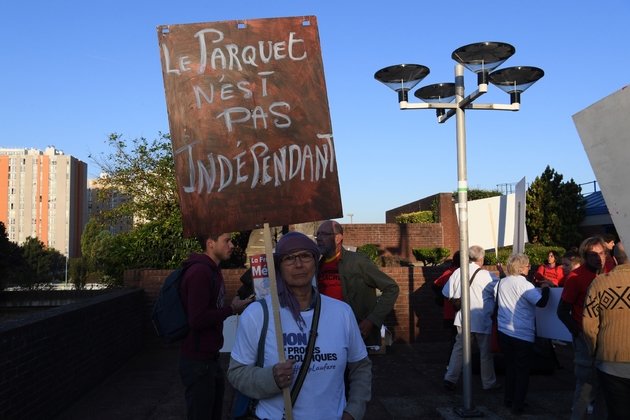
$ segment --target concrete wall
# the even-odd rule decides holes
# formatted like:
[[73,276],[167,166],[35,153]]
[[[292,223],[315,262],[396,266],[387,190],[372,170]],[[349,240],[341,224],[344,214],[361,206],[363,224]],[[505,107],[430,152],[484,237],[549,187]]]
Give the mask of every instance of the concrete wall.
[[120,290],[34,314],[21,319],[1,322],[0,329],[0,370],[2,374],[0,384],[0,419],[47,419],[52,418],[94,387],[136,355],[142,346],[142,333],[144,318],[143,307],[144,293],[140,290]]

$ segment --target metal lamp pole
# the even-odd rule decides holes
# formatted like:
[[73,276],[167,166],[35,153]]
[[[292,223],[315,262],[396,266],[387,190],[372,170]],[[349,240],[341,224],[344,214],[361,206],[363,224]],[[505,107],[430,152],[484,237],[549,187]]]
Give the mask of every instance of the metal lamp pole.
[[[457,171],[458,177],[458,202],[459,220],[461,285],[462,321],[463,366],[462,370],[463,378],[463,409],[474,415],[472,397],[471,338],[469,284],[469,259],[468,252],[469,244],[468,235],[467,176],[465,110],[457,105],[456,112]],[[458,63],[455,67],[455,100],[458,105],[464,100],[464,67]]]
[[[463,407],[456,408],[455,412],[461,417],[479,417],[484,415],[472,405],[472,386],[470,299],[469,278],[467,180],[465,110],[469,109],[518,111],[520,107],[520,94],[543,76],[545,72],[535,67],[512,67],[490,73],[514,54],[515,48],[509,44],[496,42],[484,42],[464,46],[454,51],[451,57],[460,64],[455,65],[455,83],[442,83],[431,85],[418,89],[414,95],[426,103],[408,103],[408,92],[412,89],[431,72],[427,67],[415,64],[405,64],[387,67],[376,72],[375,78],[398,93],[400,109],[436,109],[439,124],[443,123],[455,114],[456,122],[459,231],[460,239],[461,300],[463,360]],[[475,100],[487,92],[488,81],[510,94],[511,104],[473,104]],[[478,89],[466,98],[464,95],[464,66],[478,75]]]

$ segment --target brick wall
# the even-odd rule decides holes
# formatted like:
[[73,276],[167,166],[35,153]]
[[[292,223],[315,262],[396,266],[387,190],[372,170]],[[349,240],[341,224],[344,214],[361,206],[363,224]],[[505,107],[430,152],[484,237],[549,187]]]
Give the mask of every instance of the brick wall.
[[[394,309],[387,318],[385,324],[393,333],[395,341],[408,343],[425,341],[448,340],[449,332],[442,329],[442,308],[435,305],[433,299],[434,295],[429,284],[445,271],[445,267],[390,267],[381,269],[394,279],[400,287],[400,294]],[[163,281],[170,272],[169,270],[127,270],[125,274],[125,288],[132,287],[142,288],[146,291],[147,297],[144,309],[144,322],[148,331],[147,344],[159,343],[149,320],[149,315]],[[241,285],[239,280],[245,269],[222,271],[226,282],[227,294],[226,302],[231,302]]]
[[52,418],[87,392],[136,355],[142,346],[141,337],[143,317],[142,309],[144,294],[139,290],[118,290],[96,297],[45,311],[17,320],[3,322],[0,326],[0,369],[2,373],[0,385],[0,419],[45,419]]
[[[451,249],[451,255],[459,249],[459,226],[452,196],[450,193],[439,193],[388,211],[386,213],[386,226],[394,225],[402,227],[406,226],[407,232],[402,232],[408,235],[408,243],[411,248],[418,247],[445,247]],[[398,225],[395,222],[396,216],[407,213],[430,210],[433,203],[437,198],[438,202],[438,217],[439,223],[435,224],[418,224]],[[432,226],[440,229],[439,233],[431,232],[430,236],[427,238],[428,242],[421,241],[417,234],[422,234],[421,232],[415,233],[422,227]],[[346,243],[346,237],[345,232],[348,225],[344,225],[344,243]],[[382,225],[365,225],[376,227]]]
[[441,224],[404,224],[388,223],[386,224],[343,224],[344,234],[343,244],[346,246],[353,246],[358,247],[367,244],[373,244],[379,247],[379,255],[384,256],[391,255],[407,257],[410,261],[415,262],[416,260],[412,253],[412,248],[427,247],[444,247],[443,234],[443,229]]

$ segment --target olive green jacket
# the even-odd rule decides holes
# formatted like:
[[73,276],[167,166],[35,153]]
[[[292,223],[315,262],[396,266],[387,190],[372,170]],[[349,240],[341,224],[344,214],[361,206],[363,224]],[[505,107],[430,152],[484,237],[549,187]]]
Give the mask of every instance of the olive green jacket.
[[[399,294],[399,286],[393,279],[379,269],[365,254],[349,251],[342,249],[338,265],[338,269],[344,301],[352,308],[358,323],[365,319],[369,320],[375,325],[369,337],[364,340],[367,345],[381,345],[381,338],[380,329],[386,317],[392,310]],[[377,298],[377,288],[382,294]]]

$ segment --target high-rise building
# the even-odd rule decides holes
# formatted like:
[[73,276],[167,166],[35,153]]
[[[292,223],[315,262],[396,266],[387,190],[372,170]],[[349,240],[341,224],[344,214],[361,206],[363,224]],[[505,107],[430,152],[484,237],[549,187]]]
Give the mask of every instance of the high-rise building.
[[36,237],[48,246],[71,258],[75,258],[81,255],[80,239],[85,225],[88,221],[87,200],[87,164],[52,147],[47,147],[43,152],[35,149],[13,148],[0,148],[0,220],[5,224],[9,240],[20,244],[24,243],[27,237]]
[[[102,178],[91,178],[87,180],[88,208],[89,219],[96,217],[100,212],[110,210],[122,204],[129,199],[129,197],[115,190],[107,194],[103,197],[98,197],[99,191],[103,190]],[[130,231],[133,223],[133,219],[123,219],[112,223],[108,228],[111,234],[115,235],[122,232],[126,232]],[[106,176],[102,174],[101,177]]]

